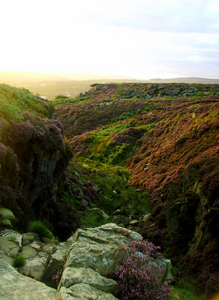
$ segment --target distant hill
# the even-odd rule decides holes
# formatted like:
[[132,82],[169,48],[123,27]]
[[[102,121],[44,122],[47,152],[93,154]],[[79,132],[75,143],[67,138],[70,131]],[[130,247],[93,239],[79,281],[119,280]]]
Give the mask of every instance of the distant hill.
[[128,80],[135,80],[135,79],[123,76],[114,75],[110,75],[91,73],[82,73],[76,74],[72,73],[54,72],[48,73],[26,72],[8,72],[0,71],[0,83],[2,83],[18,85],[25,83],[25,84],[30,83],[35,83],[47,81],[68,81],[75,80],[73,81],[103,80]]
[[208,78],[196,77],[181,77],[177,78],[163,79],[159,78],[151,79],[144,82],[162,83],[189,83],[212,84],[219,84],[219,79]]
[[0,83],[9,84],[18,87],[23,87],[29,90],[34,94],[38,94],[42,96],[46,96],[49,100],[53,100],[57,95],[65,95],[71,97],[75,97],[82,92],[83,93],[89,89],[91,84],[96,82],[103,83],[139,82],[152,83],[172,83],[170,82],[179,83],[190,83],[213,84],[219,84],[219,79],[215,79],[196,77],[184,77],[180,78],[164,79],[158,78],[147,80],[140,80],[123,76],[102,74],[88,73],[84,73],[78,74],[58,72],[48,73],[26,72],[6,72],[0,71]]
[[53,100],[57,95],[65,95],[70,97],[74,97],[80,93],[88,90],[91,84],[97,81],[101,83],[122,82],[132,82],[136,79],[114,75],[109,75],[89,73],[80,74],[60,73],[47,73],[25,72],[6,72],[0,71],[0,83],[9,84],[18,87],[23,87],[29,90],[34,94],[38,94],[42,96],[46,96],[49,100]]

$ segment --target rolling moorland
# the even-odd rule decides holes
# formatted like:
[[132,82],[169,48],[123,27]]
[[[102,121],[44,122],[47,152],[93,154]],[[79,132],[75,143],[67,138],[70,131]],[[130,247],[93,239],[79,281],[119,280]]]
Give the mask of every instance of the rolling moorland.
[[[0,82],[14,86],[20,88],[25,88],[32,92],[34,95],[38,95],[45,96],[47,99],[52,100],[59,95],[63,95],[67,96],[71,98],[75,97],[81,93],[87,92],[90,88],[90,85],[96,82],[101,83],[108,83],[115,82],[113,83],[132,82],[139,82],[139,80],[131,78],[113,75],[93,74],[52,73],[21,72],[8,72],[0,71]],[[215,84],[219,84],[219,80],[217,79],[204,78],[194,77],[186,77],[182,78],[166,79],[156,78],[158,79],[143,80],[140,82],[151,83],[169,83],[173,82],[178,83],[182,82],[187,83]]]
[[[218,198],[219,184],[218,177],[219,171],[218,167],[219,159],[218,153],[219,95],[219,85],[187,84],[167,84],[123,83],[125,84],[94,85],[93,89],[77,98],[71,99],[59,96],[53,102],[56,108],[54,117],[62,122],[67,140],[74,154],[74,160],[80,162],[82,167],[87,171],[90,177],[101,189],[105,200],[97,204],[110,215],[115,209],[120,209],[123,215],[152,213],[147,221],[139,223],[137,230],[147,239],[160,246],[167,256],[170,257],[176,269],[176,277],[194,280],[193,285],[209,294],[211,289],[217,290],[219,258],[218,253]],[[107,190],[109,182],[117,194],[110,194]],[[117,176],[117,180],[112,180],[113,175]],[[115,199],[121,195],[119,202]]]
[[144,238],[161,247],[162,251],[172,262],[176,285],[190,289],[199,294],[211,295],[219,291],[218,221],[219,161],[218,131],[219,127],[219,84],[153,83],[135,83],[92,84],[92,88],[75,98],[59,95],[51,102],[31,94],[28,90],[14,88],[4,84],[0,85],[0,190],[0,206],[6,207],[12,210],[16,217],[15,229],[25,231],[30,220],[42,220],[49,229],[61,240],[68,238],[75,229],[82,226],[96,226],[106,222],[94,208],[104,211],[107,215],[120,217],[120,223],[124,223],[127,218],[138,221],[131,227],[142,234]]

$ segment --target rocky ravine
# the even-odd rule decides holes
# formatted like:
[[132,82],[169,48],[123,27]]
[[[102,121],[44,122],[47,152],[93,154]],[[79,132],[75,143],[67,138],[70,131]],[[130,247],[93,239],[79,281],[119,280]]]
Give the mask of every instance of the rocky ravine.
[[[32,233],[26,233],[22,235],[15,231],[6,229],[0,232],[0,298],[4,300],[8,299],[21,300],[19,299],[44,300],[57,299],[62,300],[73,299],[71,300],[82,299],[115,300],[117,292],[117,284],[115,280],[106,277],[108,270],[115,271],[113,255],[114,250],[121,244],[125,245],[135,240],[142,241],[142,237],[139,233],[120,227],[113,223],[110,223],[97,228],[79,229],[66,242],[58,244],[52,241],[46,243],[42,243],[37,235]],[[26,265],[16,270],[12,266],[13,258],[19,254],[26,258]],[[165,280],[171,280],[170,265],[170,260],[163,260],[162,263]]]
[[93,85],[93,88],[79,98],[59,101],[55,115],[63,124],[68,141],[74,153],[85,163],[90,165],[91,175],[93,166],[102,163],[110,165],[125,165],[129,170],[131,174],[129,186],[134,186],[141,190],[149,190],[150,202],[153,208],[150,217],[139,224],[140,232],[144,238],[149,240],[163,249],[177,269],[177,275],[187,281],[189,276],[193,280],[193,284],[208,295],[219,291],[219,286],[214,283],[219,283],[219,234],[218,225],[219,203],[218,197],[219,187],[219,137],[218,133],[219,125],[219,85],[185,84],[159,84],[126,83],[119,85]]

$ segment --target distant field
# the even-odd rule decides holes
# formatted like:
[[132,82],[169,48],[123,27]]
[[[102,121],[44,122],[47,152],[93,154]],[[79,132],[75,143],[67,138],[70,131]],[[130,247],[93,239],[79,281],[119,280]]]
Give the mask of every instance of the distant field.
[[173,82],[177,83],[181,82],[186,83],[219,84],[219,79],[215,79],[194,77],[188,77],[167,79],[163,79],[159,78],[147,80],[140,80],[128,78],[124,78],[117,76],[113,77],[112,75],[92,74],[84,74],[86,75],[78,74],[57,73],[51,74],[47,74],[24,72],[4,72],[0,71],[0,83],[5,83],[17,87],[23,87],[29,90],[34,94],[38,94],[41,96],[46,96],[49,100],[53,100],[57,95],[63,95],[68,96],[72,98],[77,96],[79,94],[89,90],[91,84],[96,82],[101,83],[141,82],[150,83],[168,83]]
[[16,87],[23,87],[27,89],[33,93],[34,94],[38,94],[41,96],[46,96],[49,100],[53,100],[57,95],[64,95],[73,98],[80,94],[81,93],[83,93],[87,91],[91,88],[90,85],[97,82],[100,83],[122,82],[123,82],[125,81],[116,80],[99,80],[77,81],[71,80],[73,81],[67,80],[69,81],[47,81],[36,83],[21,84],[17,84]]
[[89,90],[91,84],[95,82],[93,81],[44,81],[46,82],[33,83],[17,85],[17,86],[21,87],[21,86],[29,90],[34,94],[38,94],[41,96],[46,96],[49,100],[53,100],[57,95],[63,95],[68,96],[72,98],[76,97],[79,94]]
[[[84,80],[75,81],[77,80],[57,81],[45,81],[33,83],[26,83],[28,84],[23,83],[15,86],[20,87],[24,87],[31,91],[34,94],[38,94],[42,96],[46,96],[49,100],[53,100],[57,95],[64,95],[73,98],[80,94],[85,92],[89,90],[91,84],[96,82],[101,83],[110,83],[127,82],[125,83],[132,82],[138,82],[134,80],[120,80],[116,79],[107,80],[101,80],[88,80],[82,81]],[[174,82],[194,83],[211,84],[219,84],[219,80],[215,79],[215,80],[211,79],[199,78],[178,78],[176,79],[157,80],[157,82],[163,83]],[[146,82],[152,83],[156,82],[156,80],[142,81],[142,82]]]
[[0,71],[0,83],[5,83],[17,87],[23,87],[29,90],[34,94],[38,94],[41,96],[46,96],[49,100],[53,100],[57,95],[63,95],[71,97],[75,97],[79,94],[89,90],[91,84],[96,82],[101,83],[124,82],[132,82],[136,79],[114,77],[109,75],[93,74],[71,74],[63,73],[45,74],[30,72],[4,72]]

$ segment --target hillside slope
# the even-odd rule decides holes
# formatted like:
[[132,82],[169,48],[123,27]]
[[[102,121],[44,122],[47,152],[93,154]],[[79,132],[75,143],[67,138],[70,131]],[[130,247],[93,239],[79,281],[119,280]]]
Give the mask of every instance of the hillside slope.
[[[81,225],[80,218],[68,201],[63,197],[62,186],[66,180],[66,171],[69,160],[72,155],[68,145],[64,142],[62,135],[63,128],[61,123],[50,119],[54,109],[51,103],[35,97],[27,90],[14,88],[7,85],[0,85],[0,207],[8,208],[14,213],[16,220],[14,227],[20,230],[26,230],[30,221],[37,220],[42,220],[59,238],[63,239],[70,236],[71,232]],[[0,228],[2,225],[0,215]]]
[[129,186],[133,185],[141,190],[148,190],[153,208],[150,218],[146,222],[142,222],[139,229],[144,237],[161,246],[178,268],[180,276],[189,274],[195,278],[200,287],[205,287],[207,295],[219,288],[215,285],[219,272],[219,260],[218,253],[219,247],[218,224],[219,160],[219,85],[183,84],[135,84],[97,84],[89,91],[77,98],[71,99],[60,97],[54,100],[56,108],[55,117],[62,121],[65,134],[77,160],[85,161],[89,164],[105,164],[106,168],[115,165],[127,166],[131,174]]

